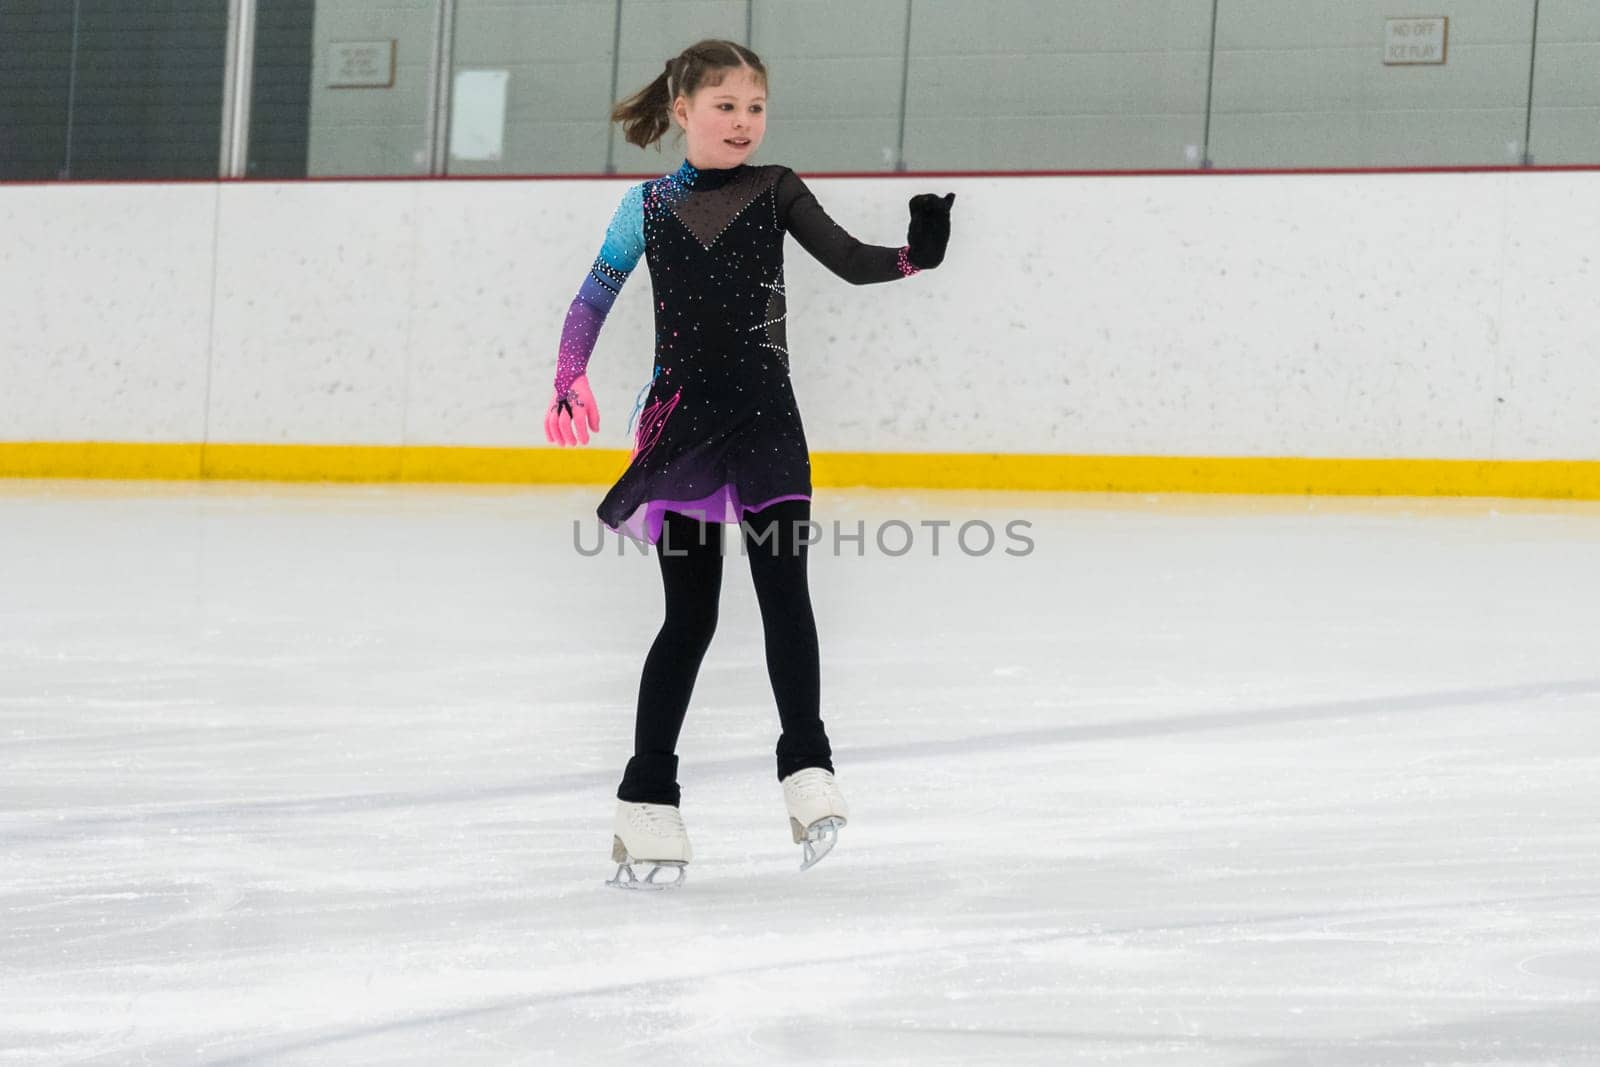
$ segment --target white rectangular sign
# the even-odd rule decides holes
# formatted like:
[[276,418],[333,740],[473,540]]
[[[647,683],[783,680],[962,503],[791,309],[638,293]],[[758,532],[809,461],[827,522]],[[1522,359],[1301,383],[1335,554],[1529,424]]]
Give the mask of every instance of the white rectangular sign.
[[509,71],[503,70],[457,71],[451,98],[450,153],[454,159],[489,161],[501,160],[503,153]]
[[1443,65],[1446,61],[1448,30],[1448,16],[1386,19],[1386,24],[1384,65]]
[[370,42],[331,42],[327,63],[327,87],[332,88],[388,88],[394,85],[396,40]]

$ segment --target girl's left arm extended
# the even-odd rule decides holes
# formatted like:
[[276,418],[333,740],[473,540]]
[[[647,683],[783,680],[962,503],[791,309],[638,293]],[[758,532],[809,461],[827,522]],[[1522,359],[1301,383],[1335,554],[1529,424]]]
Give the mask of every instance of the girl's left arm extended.
[[949,214],[956,194],[920,194],[910,199],[910,220],[907,243],[899,248],[869,245],[857,240],[828,216],[804,182],[791,170],[784,171],[777,188],[777,205],[780,222],[812,256],[841,278],[858,285],[895,280],[938,266],[943,260],[950,232]]

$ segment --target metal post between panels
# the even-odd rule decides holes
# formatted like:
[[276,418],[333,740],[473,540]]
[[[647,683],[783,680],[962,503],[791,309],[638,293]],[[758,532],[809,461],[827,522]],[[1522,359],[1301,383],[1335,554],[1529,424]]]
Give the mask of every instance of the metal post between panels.
[[426,135],[428,146],[428,173],[432,176],[441,176],[447,173],[450,129],[449,114],[453,65],[453,38],[456,10],[455,0],[439,0],[431,73]]
[[1523,165],[1532,165],[1534,161],[1531,143],[1531,133],[1533,112],[1539,17],[1539,0],[1534,0],[1532,16],[1532,35],[1530,43],[1530,55],[1527,105],[1526,109],[1522,161]]
[[256,0],[230,0],[225,55],[223,103],[219,173],[222,178],[241,178],[246,176],[248,168],[251,103],[254,63],[254,43],[257,7]]
[[1199,164],[1200,169],[1212,169],[1213,163],[1210,154],[1210,141],[1214,88],[1216,58],[1218,14],[1219,0],[1213,0],[1211,18],[1210,39],[1208,53],[1208,67],[1203,136]]
[[618,98],[620,70],[620,55],[623,11],[622,6],[623,0],[616,0],[614,12],[610,93],[606,106],[607,126],[607,148],[604,173],[611,174],[616,172],[615,154],[616,132],[609,120],[611,106]]
[[902,61],[902,80],[900,90],[898,132],[894,164],[894,171],[906,171],[905,146],[909,77],[910,52],[912,25],[912,0],[906,0]]

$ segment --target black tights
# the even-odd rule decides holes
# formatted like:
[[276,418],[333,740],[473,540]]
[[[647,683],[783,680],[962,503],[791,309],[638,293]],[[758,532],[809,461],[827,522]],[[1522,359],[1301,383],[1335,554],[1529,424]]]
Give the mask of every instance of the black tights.
[[[657,549],[665,595],[665,620],[644,663],[637,708],[635,750],[616,795],[624,801],[678,805],[680,800],[675,750],[697,674],[716,627],[723,561],[723,523],[705,523],[689,515],[667,511]],[[832,769],[831,750],[820,713],[818,640],[806,577],[806,525],[810,517],[810,500],[789,500],[746,515],[741,530],[762,617],[768,671],[783,729],[776,748],[778,779],[806,766]]]

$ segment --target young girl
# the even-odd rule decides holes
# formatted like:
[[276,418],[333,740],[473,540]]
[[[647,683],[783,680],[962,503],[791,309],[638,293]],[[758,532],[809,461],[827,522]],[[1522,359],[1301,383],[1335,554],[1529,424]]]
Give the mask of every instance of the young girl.
[[[676,745],[698,671],[716,625],[723,559],[722,524],[740,523],[763,622],[767,665],[783,728],[775,754],[794,841],[802,846],[804,870],[830,850],[849,814],[833,774],[831,747],[820,715],[818,642],[805,573],[811,490],[809,455],[790,380],[785,331],[784,237],[787,232],[830,270],[854,284],[896,280],[939,265],[945,252],[953,194],[913,196],[907,244],[898,248],[863,245],[831,220],[799,177],[786,167],[746,164],[764,138],[767,75],[757,55],[734,42],[707,39],[668,61],[660,77],[612,111],[629,142],[646,148],[676,123],[687,140],[686,159],[673,173],[628,188],[607,230],[604,243],[565,319],[546,431],[551,442],[576,446],[599,429],[599,414],[584,372],[599,330],[617,295],[642,255],[650,264],[656,332],[655,366],[639,416],[630,464],[596,509],[606,527],[655,546],[665,592],[665,620],[644,663],[636,715],[635,750],[618,787],[612,858],[620,867],[609,884],[630,888],[680,886],[692,853],[679,809]],[[653,864],[642,881],[633,874],[633,862]],[[662,868],[677,868],[675,881],[655,881]]]

